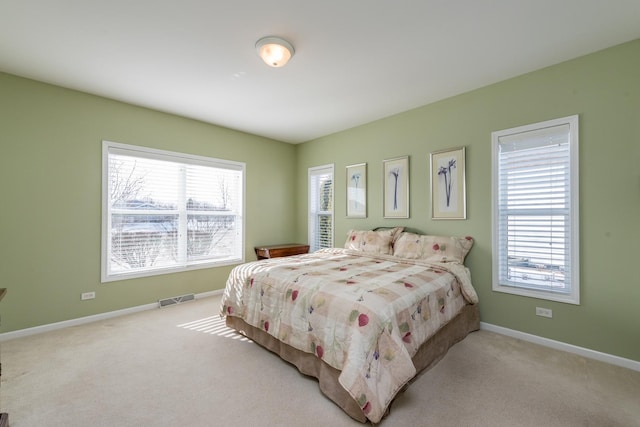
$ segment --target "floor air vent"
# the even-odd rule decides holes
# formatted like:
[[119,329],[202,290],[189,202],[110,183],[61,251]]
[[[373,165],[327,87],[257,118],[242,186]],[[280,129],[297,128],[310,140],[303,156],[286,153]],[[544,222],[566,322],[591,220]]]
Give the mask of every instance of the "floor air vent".
[[159,307],[164,307],[182,303],[185,302],[192,301],[196,298],[194,294],[188,294],[186,295],[185,295],[169,298],[159,300]]

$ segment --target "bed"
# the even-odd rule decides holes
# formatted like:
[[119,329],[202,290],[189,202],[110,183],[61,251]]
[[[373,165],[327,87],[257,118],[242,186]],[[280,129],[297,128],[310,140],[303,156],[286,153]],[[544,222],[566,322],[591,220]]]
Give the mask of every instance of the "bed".
[[350,230],[343,248],[325,249],[309,254],[255,261],[235,267],[228,278],[221,305],[221,314],[225,316],[227,325],[293,364],[304,374],[317,378],[322,392],[357,421],[377,423],[386,415],[395,396],[423,371],[438,362],[454,344],[479,328],[478,299],[463,261],[473,244],[471,237],[432,236],[406,232],[398,227],[384,230]]

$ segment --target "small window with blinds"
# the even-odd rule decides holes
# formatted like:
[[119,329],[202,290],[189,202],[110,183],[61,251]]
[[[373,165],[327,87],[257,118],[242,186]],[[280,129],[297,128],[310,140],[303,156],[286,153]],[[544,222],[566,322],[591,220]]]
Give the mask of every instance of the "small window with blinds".
[[314,167],[309,169],[308,181],[309,189],[308,193],[309,201],[309,205],[308,236],[311,253],[320,249],[333,247],[333,229],[334,169],[333,165],[326,165],[324,166]]
[[578,115],[492,133],[492,173],[493,239],[493,290],[503,292],[575,304],[579,304],[578,167]]
[[104,141],[103,150],[102,282],[104,282],[243,262],[244,163],[171,152]]

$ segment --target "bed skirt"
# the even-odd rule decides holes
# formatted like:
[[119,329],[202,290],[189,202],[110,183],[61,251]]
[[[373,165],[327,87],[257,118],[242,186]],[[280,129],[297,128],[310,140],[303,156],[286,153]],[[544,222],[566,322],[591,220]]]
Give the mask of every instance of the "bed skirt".
[[[226,316],[226,324],[260,345],[277,354],[284,360],[296,366],[301,373],[318,379],[321,392],[338,405],[350,416],[356,420],[365,423],[367,419],[361,408],[351,396],[338,382],[340,371],[330,366],[313,354],[300,351],[279,341],[264,331],[247,324],[242,319],[232,316]],[[414,379],[422,372],[430,368],[443,358],[449,348],[464,338],[470,333],[479,329],[479,309],[477,304],[465,306],[462,311],[419,348],[413,359],[414,365],[418,373]]]

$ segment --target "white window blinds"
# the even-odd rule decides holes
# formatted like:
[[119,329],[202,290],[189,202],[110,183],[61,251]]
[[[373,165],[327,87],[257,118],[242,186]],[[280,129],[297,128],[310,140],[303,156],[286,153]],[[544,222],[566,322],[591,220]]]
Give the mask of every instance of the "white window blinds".
[[567,302],[578,303],[578,253],[577,154],[577,116],[556,120],[493,133],[494,172],[494,290],[499,290]]
[[242,262],[243,258],[243,194],[244,164],[107,142],[103,142],[104,166],[103,191],[103,281],[115,280],[187,269]]
[[334,169],[332,165],[309,168],[309,175],[308,179],[309,185],[309,243],[311,252],[321,249],[333,247],[333,195]]

